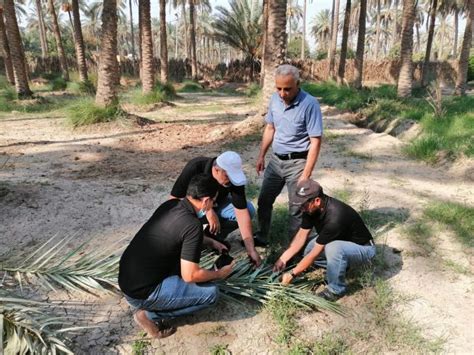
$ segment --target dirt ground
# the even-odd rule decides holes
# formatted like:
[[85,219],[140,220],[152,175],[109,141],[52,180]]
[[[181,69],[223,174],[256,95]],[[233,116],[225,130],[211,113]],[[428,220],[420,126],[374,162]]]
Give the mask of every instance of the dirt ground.
[[[259,143],[255,138],[232,143],[230,137],[220,137],[213,132],[255,113],[248,98],[237,96],[184,94],[171,106],[141,114],[160,123],[143,127],[123,122],[99,125],[82,129],[72,129],[64,124],[60,111],[47,114],[6,114],[0,121],[0,258],[33,249],[54,235],[76,235],[78,241],[93,237],[93,246],[107,245],[122,238],[131,239],[160,203],[167,199],[174,180],[188,160],[197,156],[217,156],[221,151],[231,148],[242,155],[249,180],[259,186],[261,182],[254,169]],[[356,207],[362,204],[369,209],[397,219],[398,223],[385,225],[379,232],[377,243],[402,251],[387,257],[389,267],[385,274],[390,285],[407,300],[400,305],[399,312],[421,327],[427,338],[443,337],[445,353],[469,353],[474,349],[473,324],[474,304],[472,294],[474,269],[472,255],[446,230],[435,236],[436,257],[423,256],[406,236],[403,228],[421,215],[423,208],[436,201],[454,201],[474,205],[474,184],[447,167],[432,167],[406,158],[399,150],[405,144],[396,138],[357,127],[344,121],[342,115],[325,105],[323,111],[326,130],[320,158],[313,174],[329,195],[345,192],[350,195],[349,202]],[[151,353],[176,353],[197,354],[208,353],[213,346],[225,344],[231,353],[281,353],[281,346],[274,341],[275,326],[269,316],[251,304],[247,307],[221,303],[216,310],[206,311],[177,321],[178,331],[174,336],[163,340],[154,340],[148,348]],[[89,298],[94,323],[103,327],[87,331],[73,340],[77,353],[131,353],[133,341],[139,338],[139,329],[134,325],[127,304],[117,296],[105,296],[100,298]],[[314,311],[299,320],[302,337],[314,339],[344,320],[334,315]],[[357,293],[339,300],[346,306],[355,308],[363,300]],[[445,266],[448,260],[468,271],[461,273]],[[50,293],[50,299],[65,298],[63,294]],[[288,199],[283,192],[278,201],[283,203]]]

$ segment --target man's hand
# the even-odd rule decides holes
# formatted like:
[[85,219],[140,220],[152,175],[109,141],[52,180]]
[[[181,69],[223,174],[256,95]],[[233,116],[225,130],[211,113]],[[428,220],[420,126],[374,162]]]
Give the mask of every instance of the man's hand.
[[258,176],[265,168],[265,157],[263,156],[259,156],[256,163],[256,169]]
[[220,232],[220,226],[219,219],[214,209],[210,209],[210,210],[206,212],[206,217],[209,223],[209,229],[210,233],[214,235]]
[[255,267],[259,267],[261,264],[261,258],[257,251],[254,249],[249,252],[248,251],[248,255],[251,261],[254,265]]
[[280,272],[285,269],[286,265],[286,261],[285,263],[280,257],[275,263],[273,267],[273,272]]
[[310,177],[305,176],[307,175],[302,174],[298,179],[297,185],[303,181],[310,179]]
[[220,255],[224,251],[228,251],[228,250],[227,246],[222,243],[219,242],[211,238],[212,240],[212,248],[218,251]]
[[293,276],[289,273],[284,273],[282,276],[282,278],[281,283],[286,286],[290,284],[292,282],[293,278]]
[[233,270],[234,264],[235,266],[235,261],[234,261],[230,264],[225,266],[218,270],[216,271],[219,273],[219,277],[220,279],[224,279],[228,277],[231,273]]

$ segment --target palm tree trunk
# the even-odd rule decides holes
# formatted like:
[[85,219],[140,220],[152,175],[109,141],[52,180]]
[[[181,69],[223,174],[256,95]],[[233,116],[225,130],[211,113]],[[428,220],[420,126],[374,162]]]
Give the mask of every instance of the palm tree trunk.
[[398,32],[398,8],[399,0],[395,0],[394,3],[394,19],[392,25],[392,47],[393,49],[396,45],[399,39]]
[[337,80],[341,85],[344,81],[345,70],[346,56],[347,58],[348,39],[350,19],[351,7],[351,0],[346,0],[345,17],[344,16],[343,32],[341,46],[340,57]]
[[427,42],[426,50],[423,64],[421,82],[422,86],[427,86],[427,77],[428,65],[430,58],[434,34],[434,30],[437,10],[437,0],[432,0],[431,6],[430,19]]
[[166,0],[160,0],[160,62],[161,82],[165,84],[168,80],[168,53],[167,46],[166,11]]
[[363,74],[363,67],[365,47],[366,18],[367,8],[367,0],[360,0],[359,28],[358,31],[357,45],[355,63],[355,74],[354,87],[358,89],[362,88]]
[[0,7],[0,54],[2,54],[4,59],[4,63],[6,75],[8,81],[11,85],[15,85],[14,73],[11,55],[6,32],[3,16],[3,8]]
[[334,6],[333,11],[333,17],[331,35],[331,42],[329,54],[329,77],[334,80],[336,79],[335,68],[335,60],[337,45],[338,28],[339,8],[339,0],[335,0],[333,3]]
[[116,87],[118,74],[117,51],[117,0],[103,0],[101,40],[101,49],[99,62],[97,92],[95,101],[97,105],[104,107],[110,106],[116,104],[117,99],[116,92]]
[[184,36],[185,54],[186,58],[191,58],[191,56],[189,42],[188,28],[186,10],[186,0],[181,0],[182,11],[182,15],[184,26]]
[[195,20],[195,11],[194,0],[189,0],[189,4],[190,26],[190,41],[191,53],[192,75],[192,79],[195,80],[197,79],[198,71],[197,65],[196,46]]
[[153,91],[155,71],[154,65],[153,46],[151,23],[150,6],[150,0],[139,0],[139,24],[141,35],[140,37],[141,41],[141,56],[140,54],[141,62],[141,72],[142,90],[144,94]]
[[459,61],[458,65],[458,69],[456,85],[455,92],[456,95],[464,95],[466,90],[467,75],[468,69],[469,53],[471,48],[473,35],[472,31],[473,27],[474,17],[474,0],[467,0],[466,9],[466,25],[463,40]]
[[454,35],[453,54],[453,58],[456,58],[457,56],[458,39],[459,25],[459,13],[458,9],[455,9],[454,14]]
[[415,0],[403,0],[403,17],[402,26],[401,49],[400,55],[401,63],[400,71],[397,86],[397,97],[407,97],[411,95],[412,87],[412,71],[413,33],[413,28],[415,13]]
[[80,16],[78,0],[72,0],[72,9],[74,26],[73,31],[74,29],[75,48],[77,61],[80,80],[82,82],[88,81],[88,77],[87,68],[82,30]]
[[[263,0],[263,29],[262,50],[261,72],[260,79],[260,84],[263,88],[264,83],[265,63],[265,55],[266,45],[268,38],[268,14],[269,0]],[[221,62],[221,59],[219,59],[219,62]]]
[[26,69],[26,63],[22,41],[19,29],[13,0],[4,0],[4,8],[5,26],[12,60],[15,82],[16,91],[20,99],[29,97],[33,94],[29,87],[28,81],[28,77]]
[[301,60],[304,60],[305,58],[305,47],[306,29],[306,25],[307,5],[307,0],[304,0],[303,5],[303,19],[302,34],[301,53],[301,57],[300,55]]
[[130,21],[131,39],[132,54],[132,58],[134,61],[136,57],[135,46],[134,29],[133,20],[132,1],[133,0],[129,0],[129,5]]
[[36,10],[38,19],[40,38],[40,42],[42,53],[42,58],[46,58],[48,55],[48,47],[46,33],[46,27],[45,27],[43,14],[41,0],[36,0]]
[[287,4],[286,0],[273,0],[268,2],[268,17],[267,38],[264,51],[265,69],[264,73],[263,98],[262,102],[265,107],[268,105],[268,101],[270,97],[275,90],[275,71],[278,66],[284,62],[286,49],[286,14]]
[[62,42],[60,31],[55,8],[53,0],[48,0],[49,7],[49,11],[52,17],[53,32],[55,37],[56,45],[60,63],[61,67],[62,73],[64,80],[69,81],[69,74],[68,69],[67,62],[64,49]]
[[377,9],[376,26],[375,45],[375,58],[378,58],[379,54],[380,46],[380,42],[381,22],[381,5],[380,0],[377,0]]

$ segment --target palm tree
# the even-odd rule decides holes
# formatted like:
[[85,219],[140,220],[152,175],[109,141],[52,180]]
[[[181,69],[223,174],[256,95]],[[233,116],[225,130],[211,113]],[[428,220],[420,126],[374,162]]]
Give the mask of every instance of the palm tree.
[[290,43],[292,39],[292,33],[293,25],[299,21],[299,19],[303,17],[303,11],[301,7],[299,6],[297,2],[293,4],[293,0],[288,0],[287,3],[287,10],[288,32],[288,43]]
[[52,17],[52,21],[53,31],[55,38],[58,55],[60,62],[62,73],[64,80],[69,81],[69,75],[67,61],[64,49],[62,42],[61,35],[55,8],[54,0],[48,0],[49,8],[49,12]]
[[330,44],[331,26],[330,10],[326,9],[320,11],[314,18],[312,22],[313,26],[311,30],[312,35],[316,38],[316,42],[318,46],[318,49],[322,52],[327,52],[329,48]]
[[345,14],[344,18],[343,33],[341,46],[339,66],[337,80],[341,85],[344,81],[345,69],[345,65],[347,54],[348,41],[349,27],[350,20],[351,4],[351,0],[346,0]]
[[139,0],[139,17],[140,39],[140,49],[141,71],[141,77],[143,93],[148,93],[152,91],[154,84],[155,69],[154,65],[153,44],[151,22],[150,7],[150,0]]
[[41,0],[35,0],[36,9],[38,20],[40,37],[40,41],[42,53],[42,57],[45,58],[48,56],[48,46],[46,32],[46,28],[44,22],[44,18]]
[[430,59],[432,45],[433,41],[435,24],[436,17],[438,5],[438,0],[432,0],[430,3],[431,8],[430,11],[430,20],[428,34],[426,49],[422,70],[422,74],[421,81],[422,86],[427,86],[427,77],[428,63]]
[[102,14],[101,49],[98,72],[98,80],[96,98],[95,100],[96,104],[102,107],[107,107],[115,104],[117,99],[116,94],[116,87],[117,81],[119,75],[118,71],[117,52],[117,0],[104,0]]
[[166,0],[159,0],[160,6],[160,57],[161,79],[162,84],[168,82],[168,54],[167,43],[166,20]]
[[306,25],[307,5],[307,0],[303,0],[303,18],[302,33],[301,52],[300,59],[303,60],[305,59],[305,51],[306,31]]
[[363,72],[363,67],[365,48],[365,40],[366,22],[367,4],[367,0],[360,0],[359,23],[356,54],[355,63],[355,72],[354,87],[358,89],[362,88]]
[[469,53],[471,48],[473,35],[472,30],[474,22],[474,0],[465,0],[466,16],[466,25],[463,40],[459,61],[458,66],[458,70],[455,91],[456,95],[464,95],[466,90],[467,75],[468,69]]
[[190,42],[191,60],[192,76],[193,80],[197,80],[198,70],[197,64],[196,47],[196,35],[195,12],[195,3],[194,5],[195,0],[189,0],[189,5],[190,27]]
[[6,32],[3,16],[3,8],[0,4],[0,52],[4,59],[4,63],[6,75],[7,79],[10,84],[15,85],[14,73],[11,55]]
[[79,8],[79,4],[78,0],[71,0],[71,7],[73,18],[73,28],[75,47],[76,56],[79,74],[80,81],[84,82],[88,81],[88,77],[86,61],[84,44],[82,30]]
[[15,80],[16,91],[20,99],[31,97],[33,93],[29,88],[27,71],[26,70],[26,63],[22,41],[19,29],[13,0],[4,0],[4,9],[5,25],[12,62]]
[[266,106],[269,98],[274,91],[275,79],[275,71],[278,66],[284,62],[286,50],[286,14],[287,4],[286,0],[273,0],[268,2],[268,22],[264,53],[263,55],[265,63],[263,75],[263,102]]
[[234,48],[241,50],[249,59],[251,64],[250,71],[250,80],[253,81],[254,75],[254,66],[253,64],[262,41],[262,29],[261,20],[262,8],[259,1],[255,0],[231,0],[229,5],[230,9],[219,6],[215,9],[218,11],[214,25],[216,39],[218,39]]
[[[132,58],[133,60],[136,58],[135,45],[134,30],[133,17],[132,4],[132,0],[129,0],[129,6],[130,22],[131,40]],[[138,0],[134,0],[135,5],[136,3],[136,1]]]
[[338,31],[339,7],[339,0],[333,0],[333,9],[331,17],[332,17],[331,36],[331,43],[329,51],[329,76],[333,79],[335,79],[335,60],[337,44]]
[[412,71],[413,33],[413,28],[416,6],[415,0],[403,0],[402,30],[401,41],[401,48],[400,55],[401,63],[399,76],[397,86],[397,93],[398,97],[407,97],[411,95],[412,87]]

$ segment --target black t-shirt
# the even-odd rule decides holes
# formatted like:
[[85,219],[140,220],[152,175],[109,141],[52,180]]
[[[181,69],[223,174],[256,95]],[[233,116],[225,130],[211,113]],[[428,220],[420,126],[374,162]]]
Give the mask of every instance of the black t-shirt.
[[[198,157],[188,162],[173,186],[171,193],[172,196],[179,198],[184,198],[186,195],[187,189],[191,179],[196,175],[203,173],[212,177],[212,166],[216,158]],[[229,192],[231,195],[233,206],[238,209],[243,209],[247,208],[247,205],[245,191],[245,186],[237,186],[230,184],[227,188],[219,184],[218,195],[216,202],[217,206],[226,202]]]
[[353,208],[338,200],[329,196],[325,196],[325,207],[322,213],[311,214],[303,213],[301,228],[306,229],[311,229],[314,227],[318,233],[317,244],[325,245],[335,240],[339,240],[350,241],[360,245],[366,245],[372,238],[371,234],[365,225],[361,217]]
[[181,200],[171,199],[162,204],[144,226],[138,232],[124,252],[120,260],[119,271],[119,285],[122,291],[130,297],[137,299],[146,299],[151,292],[167,277],[174,275],[180,275],[180,258],[191,262],[199,263],[203,237],[202,226],[190,202],[186,199]]

